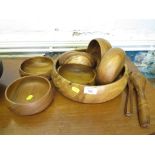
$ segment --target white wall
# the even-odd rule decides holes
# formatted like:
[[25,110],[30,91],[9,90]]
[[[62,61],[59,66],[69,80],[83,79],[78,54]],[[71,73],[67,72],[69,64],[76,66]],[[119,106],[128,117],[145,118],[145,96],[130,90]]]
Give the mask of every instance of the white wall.
[[[88,40],[94,37],[105,37],[111,40],[155,40],[155,29],[151,26],[155,23],[150,22],[151,27],[145,23],[149,21],[138,22],[137,23],[132,21],[127,19],[155,19],[155,15],[154,6],[153,0],[0,0],[0,42],[23,41],[44,41],[61,40],[59,41],[68,40]],[[78,36],[72,36],[74,30],[82,34]]]

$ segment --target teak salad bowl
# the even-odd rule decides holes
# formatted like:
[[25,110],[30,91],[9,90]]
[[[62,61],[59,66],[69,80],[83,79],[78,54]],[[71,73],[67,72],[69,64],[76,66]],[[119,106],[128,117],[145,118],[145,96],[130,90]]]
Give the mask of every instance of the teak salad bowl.
[[125,62],[125,52],[120,48],[112,48],[106,52],[102,58],[100,64],[99,64],[97,69],[95,70],[97,70],[97,74],[96,79],[97,79],[97,83],[102,84],[107,84],[113,82],[117,77],[120,73],[124,66]]
[[16,113],[22,115],[30,115],[41,112],[42,111],[50,104],[54,97],[54,95],[52,87],[50,83],[46,78],[39,76],[27,76],[20,78],[15,81],[6,88],[5,93],[5,97],[7,101],[7,105],[9,109],[10,109]]
[[124,67],[121,74],[119,76],[115,81],[109,84],[104,85],[92,86],[75,83],[68,80],[63,77],[59,74],[58,69],[60,65],[59,62],[60,57],[61,59],[61,54],[54,62],[52,72],[52,79],[55,86],[58,90],[60,92],[65,96],[72,100],[84,103],[100,103],[105,102],[114,98],[120,94],[124,89],[126,86],[128,78],[128,70],[126,64]]
[[86,52],[90,54],[94,57],[96,62],[97,62],[97,65],[100,63],[101,59],[106,52],[111,48],[112,48],[111,43],[106,40],[102,38],[98,38],[91,40],[88,45],[87,50]]
[[24,61],[21,65],[19,71],[21,76],[28,76],[33,75],[42,76],[47,78],[50,79],[51,75],[52,66],[53,64],[53,60],[51,58],[43,56],[36,56],[38,57],[29,58]]

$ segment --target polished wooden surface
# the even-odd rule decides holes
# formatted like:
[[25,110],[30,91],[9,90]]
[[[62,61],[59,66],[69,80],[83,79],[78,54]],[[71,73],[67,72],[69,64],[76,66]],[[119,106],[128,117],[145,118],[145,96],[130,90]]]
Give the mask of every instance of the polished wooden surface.
[[[15,114],[8,109],[5,104],[4,91],[7,85],[11,83],[14,80],[19,77],[18,70],[23,59],[3,59],[4,71],[3,75],[0,81],[0,134],[151,134],[155,132],[155,90],[151,84],[147,83],[146,88],[146,97],[149,104],[150,110],[150,127],[145,129],[140,127],[138,122],[136,109],[136,105],[134,103],[133,115],[130,117],[124,117],[124,98],[125,94],[123,93],[116,98],[110,101],[104,103],[96,104],[85,104],[74,102],[66,98],[59,93],[55,91],[55,98],[52,104],[44,111],[38,114],[31,116],[20,116]],[[130,67],[136,70],[136,68],[129,63]]]

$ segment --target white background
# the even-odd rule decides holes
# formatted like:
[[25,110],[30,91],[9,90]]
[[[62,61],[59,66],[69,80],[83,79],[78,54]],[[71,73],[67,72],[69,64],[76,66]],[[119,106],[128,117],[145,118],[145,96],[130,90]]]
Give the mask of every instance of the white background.
[[85,0],[0,0],[0,20],[10,20],[21,21],[32,27],[41,27],[46,28],[50,25],[60,25],[64,27],[72,26],[95,25],[103,23],[105,19],[109,19],[128,18],[144,18],[142,19],[149,18],[155,18],[154,11],[154,7],[153,0],[89,0],[91,1]]
[[[62,36],[62,40],[68,39],[72,39],[69,32],[75,30],[89,31],[93,31],[102,30],[106,32],[111,32],[115,27],[115,20],[119,19],[123,20],[134,19],[152,19],[155,17],[153,0],[88,0],[28,0],[0,0],[0,42],[7,41],[33,41],[37,40],[48,41],[54,39],[59,41]],[[56,30],[59,30],[61,34],[52,32]],[[151,39],[155,37],[149,36]],[[128,36],[125,38],[130,39]],[[119,35],[117,38],[119,39]],[[123,22],[122,27],[124,23]]]

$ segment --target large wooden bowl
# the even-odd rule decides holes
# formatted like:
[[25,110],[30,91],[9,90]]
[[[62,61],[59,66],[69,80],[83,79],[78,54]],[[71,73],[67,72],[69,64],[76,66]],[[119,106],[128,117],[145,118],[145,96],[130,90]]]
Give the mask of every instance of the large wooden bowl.
[[95,66],[95,61],[91,54],[84,52],[86,51],[79,52],[81,51],[68,51],[70,52],[66,52],[62,54],[60,60],[59,58],[59,63],[60,65],[67,64],[79,64],[91,67]]
[[3,73],[3,65],[1,59],[0,62],[0,79]]
[[53,62],[51,58],[43,56],[37,56],[39,57],[35,57],[27,59],[21,64],[19,71],[21,76],[28,76],[33,75],[42,76],[47,78],[50,79],[51,75],[51,73]]
[[18,79],[11,84],[7,87],[5,93],[5,97],[7,101],[7,105],[9,109],[10,109],[16,113],[22,115],[30,115],[41,112],[42,111],[50,104],[54,97],[53,90],[50,83],[46,78],[39,76],[27,76]]
[[111,48],[112,48],[111,44],[106,40],[101,38],[98,38],[91,40],[88,45],[87,52],[91,54],[94,58],[97,63],[97,65],[100,63],[101,59],[106,52]]
[[59,92],[60,92],[65,96],[75,101],[81,102],[84,103],[101,103],[112,99],[119,95],[124,89],[126,86],[128,78],[128,71],[127,66],[124,67],[123,72],[120,78],[113,82],[113,83],[105,85],[95,86],[82,85],[80,84],[74,83],[64,78],[59,74],[57,70],[59,67],[59,56],[54,62],[52,72],[52,76],[51,76],[54,83]]

